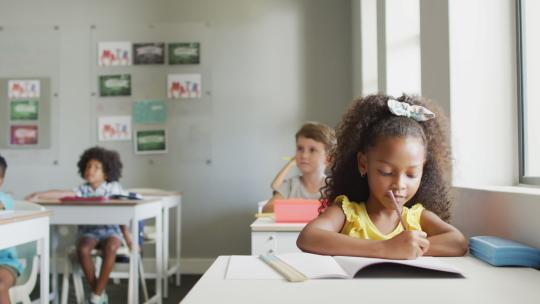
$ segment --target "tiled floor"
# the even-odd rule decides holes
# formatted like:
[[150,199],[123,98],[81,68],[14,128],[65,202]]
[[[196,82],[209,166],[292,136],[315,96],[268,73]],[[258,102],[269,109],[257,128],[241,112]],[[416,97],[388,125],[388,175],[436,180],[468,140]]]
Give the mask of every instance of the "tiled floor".
[[[178,304],[195,284],[200,279],[201,275],[181,275],[181,286],[177,287],[171,279],[169,282],[169,296],[163,300],[163,304]],[[127,280],[121,280],[121,283],[117,285],[112,283],[112,280],[107,287],[107,292],[110,304],[125,304],[127,297]],[[76,300],[72,282],[70,282],[70,287],[68,299],[68,303],[75,303]],[[147,280],[148,288],[150,296],[154,293],[154,280]],[[32,294],[32,299],[39,297],[39,288],[37,285]],[[89,296],[88,287],[85,283],[85,295]],[[141,299],[140,303],[143,303],[143,294],[140,288],[140,295]]]

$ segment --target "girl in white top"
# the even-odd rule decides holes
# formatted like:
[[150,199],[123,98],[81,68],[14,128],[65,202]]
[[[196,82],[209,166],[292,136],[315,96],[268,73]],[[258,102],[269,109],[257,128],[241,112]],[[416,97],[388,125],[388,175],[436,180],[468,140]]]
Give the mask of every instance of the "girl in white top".
[[[325,124],[313,122],[308,122],[302,126],[295,136],[296,140],[296,150],[295,157],[288,162],[278,173],[271,185],[273,192],[273,196],[263,208],[263,212],[273,212],[273,205],[276,200],[290,198],[320,199],[320,189],[324,184],[326,176],[324,172],[329,163],[329,153],[336,143],[335,134],[334,130]],[[295,164],[302,174],[285,179],[289,171]]]

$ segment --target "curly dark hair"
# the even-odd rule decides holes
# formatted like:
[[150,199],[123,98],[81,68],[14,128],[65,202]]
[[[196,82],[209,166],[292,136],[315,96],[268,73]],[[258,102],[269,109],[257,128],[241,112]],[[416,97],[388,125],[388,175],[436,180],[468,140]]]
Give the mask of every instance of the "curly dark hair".
[[84,174],[86,169],[87,163],[91,160],[96,160],[101,162],[106,178],[106,182],[111,182],[118,181],[122,175],[121,176],[123,166],[119,156],[118,152],[112,150],[108,150],[101,147],[97,146],[88,149],[84,151],[79,160],[77,164],[80,176],[84,179]]
[[450,217],[449,211],[451,202],[450,188],[451,176],[451,150],[447,132],[447,121],[441,110],[429,100],[421,97],[404,95],[396,100],[414,105],[421,105],[435,113],[436,118],[422,122],[418,122],[410,118],[397,116],[390,112],[387,105],[388,99],[393,97],[381,94],[356,99],[345,114],[337,128],[337,145],[331,154],[333,161],[325,185],[322,189],[321,210],[333,203],[338,195],[346,195],[351,201],[360,202],[367,201],[369,194],[367,177],[362,177],[358,171],[357,158],[357,152],[366,153],[369,147],[375,145],[377,140],[381,137],[396,137],[413,136],[422,139],[426,148],[426,161],[424,165],[420,186],[416,194],[405,206],[410,206],[417,202],[422,203],[424,207],[438,215],[441,219],[448,221]]

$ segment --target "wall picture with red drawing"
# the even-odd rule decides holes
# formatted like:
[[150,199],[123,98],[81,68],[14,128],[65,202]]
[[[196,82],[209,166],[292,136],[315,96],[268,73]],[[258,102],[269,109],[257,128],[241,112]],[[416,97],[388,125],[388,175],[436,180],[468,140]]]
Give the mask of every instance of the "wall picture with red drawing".
[[132,133],[131,126],[131,116],[110,116],[106,117],[98,117],[98,141],[127,141],[131,140]]
[[40,80],[8,80],[8,98],[13,99],[18,99],[25,98],[23,99],[32,98],[40,98]]
[[132,64],[132,47],[130,42],[98,42],[98,66],[128,66]]
[[10,144],[19,146],[26,145],[38,145],[38,125],[11,125],[10,130]]
[[192,98],[200,98],[202,90],[201,83],[201,74],[169,74],[167,84],[167,95],[169,99]]

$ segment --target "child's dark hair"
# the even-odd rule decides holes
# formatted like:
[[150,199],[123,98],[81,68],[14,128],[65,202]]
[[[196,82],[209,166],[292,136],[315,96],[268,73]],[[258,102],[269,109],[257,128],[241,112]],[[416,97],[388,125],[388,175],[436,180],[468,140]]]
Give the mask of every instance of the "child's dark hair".
[[387,103],[390,97],[382,94],[368,96],[355,100],[343,117],[337,129],[337,145],[331,156],[333,160],[331,167],[331,172],[326,181],[326,185],[321,191],[323,195],[323,209],[326,199],[326,205],[330,204],[340,195],[346,195],[351,201],[360,202],[366,202],[369,195],[367,177],[362,177],[358,169],[357,158],[357,152],[366,153],[368,148],[376,144],[377,140],[383,137],[397,137],[412,136],[422,139],[426,150],[426,160],[419,189],[415,195],[406,205],[410,206],[418,202],[444,220],[449,221],[451,169],[451,150],[447,135],[447,125],[446,118],[435,104],[425,98],[403,95],[397,100],[414,105],[422,105],[434,113],[436,118],[421,122],[408,117],[396,116],[390,112]]
[[106,182],[111,182],[118,181],[121,176],[122,167],[123,167],[119,154],[115,151],[105,149],[101,147],[96,146],[88,149],[84,151],[79,160],[77,164],[80,176],[84,179],[85,169],[86,171],[87,163],[91,160],[96,160],[101,162],[106,178]]
[[7,163],[5,159],[5,158],[0,155],[0,178],[3,178],[5,175],[7,168]]

